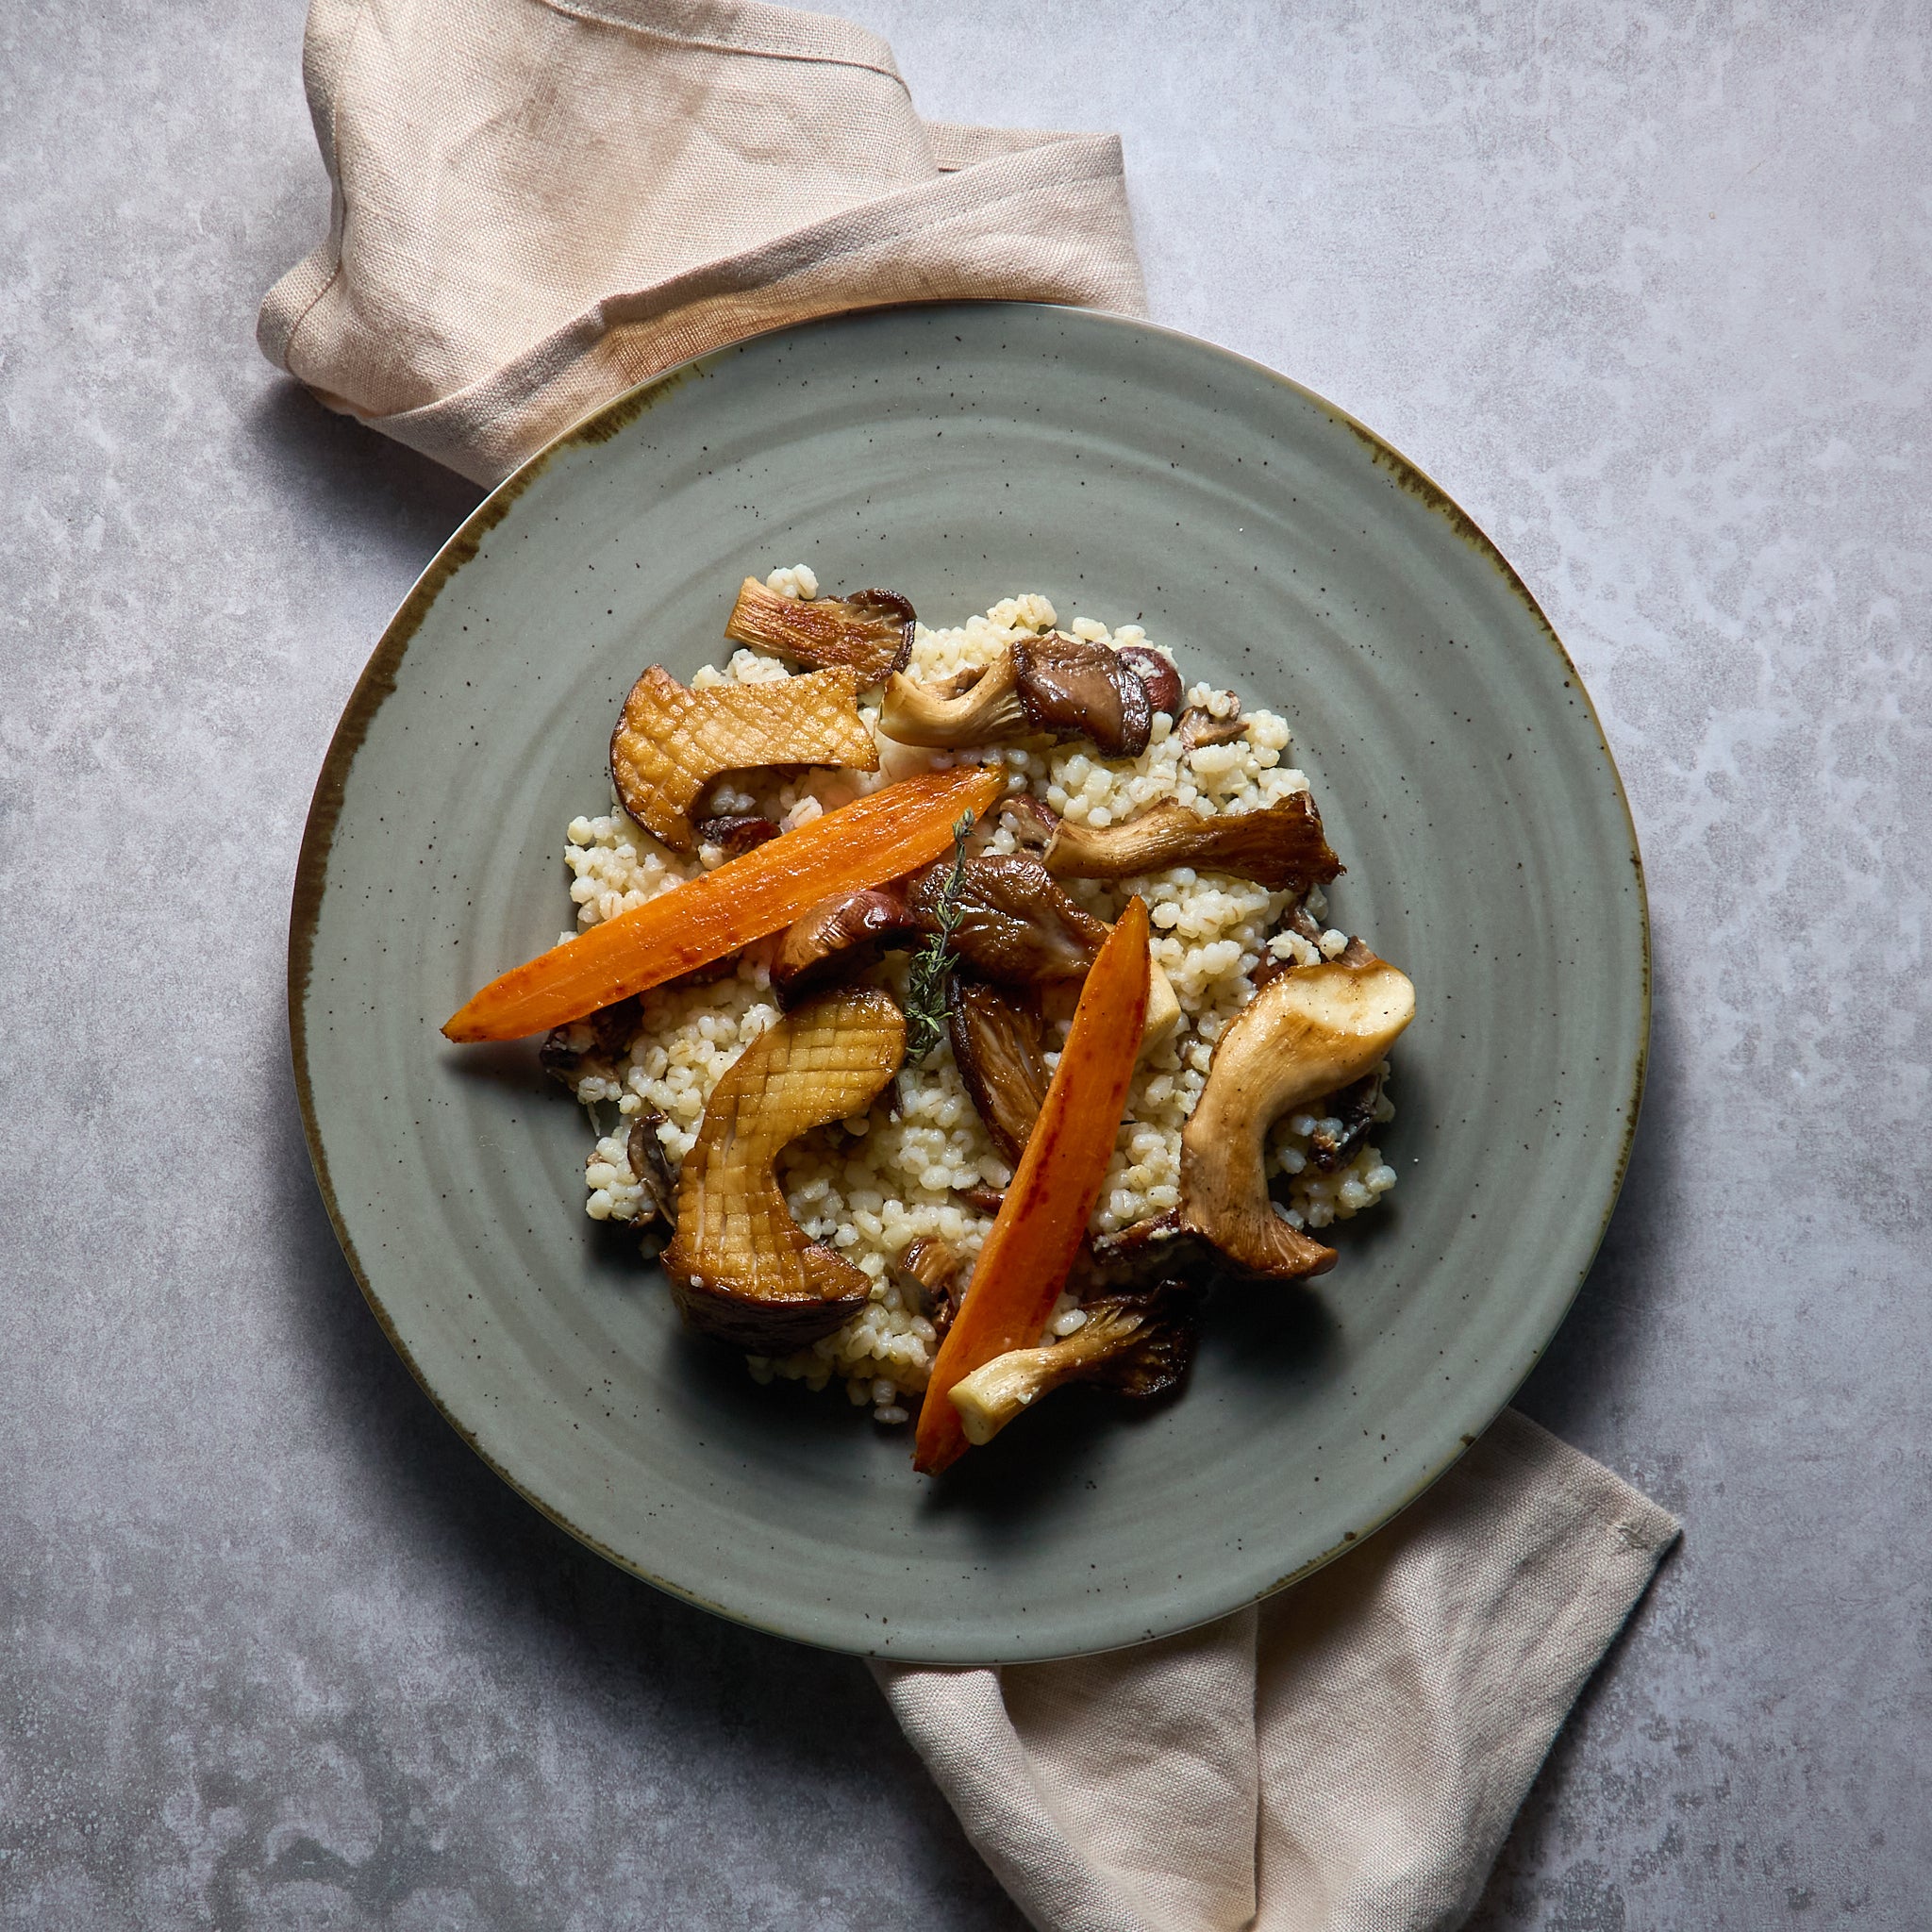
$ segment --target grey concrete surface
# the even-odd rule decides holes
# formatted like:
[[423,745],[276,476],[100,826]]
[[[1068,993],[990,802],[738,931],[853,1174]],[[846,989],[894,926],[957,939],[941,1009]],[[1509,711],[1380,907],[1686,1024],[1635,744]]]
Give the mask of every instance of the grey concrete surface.
[[[1932,1920],[1927,1259],[1928,451],[1932,451],[1932,28],[1923,6],[1493,0],[1033,5],[858,0],[935,116],[1123,129],[1156,315],[1277,364],[1363,415],[1442,480],[1508,550],[1584,667],[1629,785],[1655,894],[1658,1000],[1653,1082],[1631,1179],[1600,1265],[1523,1406],[1684,1515],[1688,1536],[1557,1746],[1476,1916],[1485,1932],[1832,1924],[1910,1929]],[[388,1351],[338,1257],[308,1174],[288,1074],[281,991],[287,894],[312,774],[365,651],[474,492],[291,391],[252,348],[258,294],[318,232],[325,196],[298,88],[301,6],[71,3],[0,9],[0,1927],[1016,1926],[856,1665],[729,1629],[607,1571],[502,1491],[446,1431]]]

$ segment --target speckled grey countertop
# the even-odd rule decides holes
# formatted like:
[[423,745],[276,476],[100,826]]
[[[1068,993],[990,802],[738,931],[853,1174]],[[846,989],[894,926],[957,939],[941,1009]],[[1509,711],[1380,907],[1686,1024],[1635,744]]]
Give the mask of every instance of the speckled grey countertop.
[[[1476,1918],[1483,1928],[1921,1926],[1932,1890],[1932,1568],[1927,1225],[1928,603],[1932,603],[1932,25],[1913,5],[1336,4],[941,5],[867,0],[847,9],[891,38],[922,108],[940,118],[1122,128],[1156,316],[1276,364],[1365,417],[1443,482],[1507,550],[1584,668],[1629,786],[1655,895],[1657,1003],[1651,1090],[1629,1183],[1598,1268],[1522,1406],[1682,1513],[1688,1536],[1557,1746]],[[298,86],[301,8],[74,2],[0,15],[0,1927],[1017,1926],[856,1664],[729,1628],[602,1567],[500,1488],[440,1422],[381,1340],[337,1253],[308,1171],[287,1064],[281,974],[289,887],[310,783],[338,710],[384,619],[475,492],[317,407],[271,373],[251,343],[258,295],[320,231],[325,197]]]

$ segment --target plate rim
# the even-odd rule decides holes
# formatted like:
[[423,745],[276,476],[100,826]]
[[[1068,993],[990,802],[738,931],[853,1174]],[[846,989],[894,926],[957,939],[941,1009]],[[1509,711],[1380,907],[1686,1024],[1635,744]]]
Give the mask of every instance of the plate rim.
[[[493,487],[439,548],[385,625],[336,723],[311,794],[291,886],[286,991],[291,1070],[306,1144],[319,1193],[342,1257],[381,1332],[441,1419],[492,1474],[557,1527],[626,1574],[688,1604],[762,1633],[831,1652],[917,1667],[915,1657],[809,1635],[715,1601],[619,1552],[527,1487],[488,1451],[428,1379],[385,1307],[344,1220],[318,1121],[310,1074],[306,1003],[335,836],[353,768],[377,712],[398,687],[398,673],[411,642],[443,590],[479,552],[483,541],[562,450],[608,441],[699,373],[760,341],[822,332],[886,313],[1001,308],[1049,311],[1179,343],[1277,385],[1354,434],[1398,486],[1449,524],[1452,532],[1495,572],[1526,610],[1579,698],[1615,796],[1633,870],[1641,961],[1639,1038],[1624,1091],[1629,1112],[1594,1237],[1548,1332],[1477,1435],[1463,1433],[1440,1462],[1389,1506],[1297,1567],[1238,1602],[1149,1636],[1178,1636],[1266,1600],[1365,1542],[1440,1482],[1507,1409],[1567,1320],[1599,1256],[1627,1176],[1646,1091],[1654,1008],[1653,935],[1645,868],[1626,787],[1589,688],[1542,608],[1495,541],[1434,477],[1344,407],[1271,366],[1200,336],[1124,312],[1041,302],[948,299],[857,306],[760,331],[691,358],[627,388],[556,434]],[[1093,1648],[1055,1652],[1026,1661],[1104,1654],[1148,1641],[1143,1635]]]

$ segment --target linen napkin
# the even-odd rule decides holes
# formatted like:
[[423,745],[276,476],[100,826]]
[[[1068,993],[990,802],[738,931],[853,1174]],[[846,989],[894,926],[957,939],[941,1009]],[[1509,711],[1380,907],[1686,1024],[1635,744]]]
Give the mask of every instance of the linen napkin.
[[[940,297],[1035,299],[1143,311],[1117,138],[955,126],[920,121],[883,42],[847,23],[739,0],[311,0],[304,80],[333,192],[328,239],[270,291],[258,325],[262,350],[328,403],[480,482],[492,482],[593,408],[676,362],[769,327],[849,308]],[[1674,1520],[1601,1468],[1511,1411],[1427,1495],[1358,1550],[1270,1602],[1179,1638],[1094,1658],[1000,1671],[877,1666],[883,1691],[974,1840],[1032,1922],[1048,1932],[1397,1932],[1455,1926],[1468,1913],[1526,1786],[1575,1696],[1677,1532]]]
[[955,1670],[874,1664],[874,1674],[900,1722],[980,1852],[1035,1926],[1058,1932],[1446,1932],[1472,1911],[1511,1821],[1571,1706],[1679,1531],[1674,1519],[1602,1467],[1510,1409],[1427,1494],[1357,1549],[1265,1603],[1179,1637],[1098,1657],[1040,1666]]
[[477,481],[491,483],[601,403],[680,361],[759,331],[850,308],[938,298],[1030,299],[1145,312],[1116,136],[1003,130],[921,121],[884,42],[843,21],[734,0],[312,0],[305,42],[304,82],[332,191],[328,238],[272,289],[258,321],[261,350],[326,402]]

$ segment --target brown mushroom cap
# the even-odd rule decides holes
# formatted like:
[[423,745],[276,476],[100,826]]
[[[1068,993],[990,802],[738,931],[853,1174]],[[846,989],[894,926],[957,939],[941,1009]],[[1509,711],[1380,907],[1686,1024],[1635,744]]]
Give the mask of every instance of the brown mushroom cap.
[[1203,815],[1170,800],[1121,824],[1096,828],[1062,820],[1057,824],[1041,856],[1046,870],[1064,876],[1108,879],[1136,877],[1179,865],[1252,879],[1273,891],[1305,891],[1312,884],[1329,882],[1344,870],[1325,841],[1320,817],[1308,792],[1297,792],[1273,806],[1244,812]]
[[719,815],[696,821],[693,829],[697,845],[717,845],[727,857],[736,858],[780,834],[780,826],[771,819],[758,815]]
[[675,1224],[676,1184],[658,1131],[664,1124],[664,1116],[647,1108],[634,1116],[626,1141],[626,1164],[643,1191],[647,1208],[636,1218],[639,1224],[659,1218],[668,1225]]
[[[1109,928],[1078,907],[1035,858],[1022,855],[985,855],[966,859],[958,902],[961,916],[950,941],[955,952],[989,978],[1008,984],[1030,985],[1085,977]],[[951,860],[942,860],[914,875],[908,900],[909,915],[926,931],[938,930],[940,903],[952,871]]]
[[620,800],[631,817],[673,849],[688,853],[697,842],[689,809],[710,782],[724,771],[788,764],[843,766],[877,770],[877,749],[857,708],[858,675],[846,667],[763,682],[687,689],[660,666],[651,666],[631,689],[610,741],[610,770]]
[[677,1232],[662,1258],[673,1294],[692,1326],[758,1354],[787,1354],[830,1333],[866,1306],[871,1279],[830,1248],[813,1242],[791,1218],[774,1169],[782,1148],[808,1129],[864,1111],[898,1068],[904,1050],[905,1022],[891,995],[874,987],[835,991],[787,1016],[747,1046],[711,1092],[696,1141],[684,1162],[677,1195]]
[[1017,641],[1011,647],[1018,696],[1032,729],[1058,738],[1087,737],[1103,756],[1135,758],[1147,748],[1153,711],[1147,686],[1114,648],[1055,631],[1035,639]]
[[772,987],[781,1005],[789,1008],[833,982],[852,979],[875,961],[886,947],[908,944],[921,929],[908,912],[905,881],[832,894],[808,910],[783,933],[771,967]]
[[1184,693],[1178,673],[1171,661],[1158,652],[1144,646],[1127,645],[1117,648],[1121,660],[1138,675],[1146,688],[1152,711],[1173,717],[1177,713]]
[[847,598],[795,599],[772,591],[755,577],[745,578],[724,631],[727,638],[785,656],[812,667],[846,666],[856,671],[862,686],[872,686],[903,668],[909,657],[917,625],[912,605],[891,590],[868,589]]

